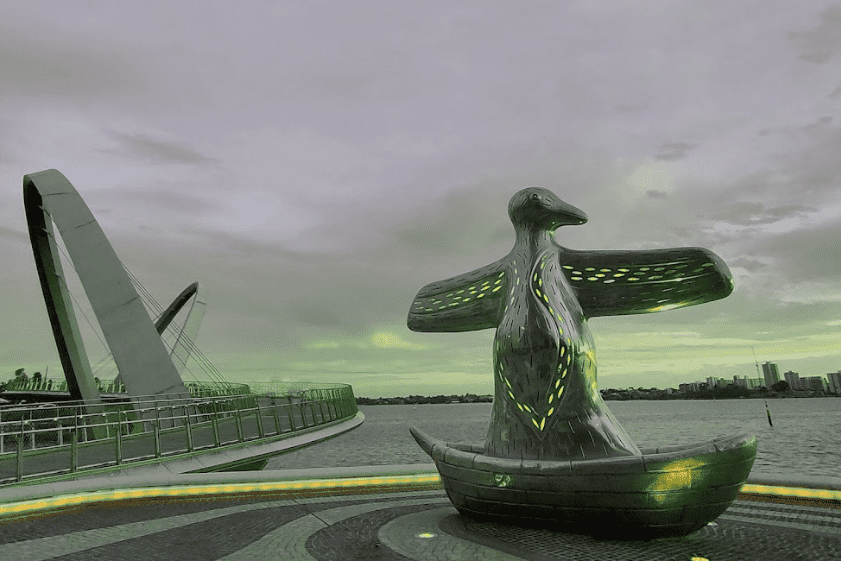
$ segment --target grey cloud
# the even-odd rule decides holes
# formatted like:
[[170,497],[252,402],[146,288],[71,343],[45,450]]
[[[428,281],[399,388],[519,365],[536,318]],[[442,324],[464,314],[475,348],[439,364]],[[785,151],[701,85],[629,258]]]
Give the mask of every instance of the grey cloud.
[[29,243],[29,237],[26,232],[0,225],[0,238],[7,239],[16,242]]
[[[782,134],[791,137],[800,133],[816,133],[825,132],[830,128],[826,126],[831,124],[833,120],[832,116],[827,115],[819,118],[815,121],[802,125],[789,125],[776,128],[766,128],[762,129],[757,133],[761,136],[766,136],[776,134]],[[836,91],[841,92],[841,85]]]
[[809,124],[804,126],[803,129],[805,131],[811,131],[828,125],[832,122],[833,118],[832,116],[823,116],[814,123]]
[[[841,168],[838,164],[838,156],[841,145],[841,128],[822,126],[810,130],[806,141],[798,145],[788,142],[789,149],[783,154],[769,154],[767,167],[737,177],[728,183],[723,183],[717,192],[704,191],[704,197],[717,202],[707,215],[713,221],[721,218],[734,224],[747,225],[767,223],[813,211],[825,204],[834,206],[841,181]],[[761,201],[747,204],[746,200]]]
[[134,73],[131,59],[113,49],[104,49],[99,45],[65,37],[60,40],[43,39],[39,33],[23,33],[17,29],[0,27],[0,74],[3,78],[0,82],[0,97],[17,96],[69,99],[85,103],[104,96],[114,99],[121,95],[141,87],[138,78]]
[[753,243],[750,249],[752,254],[770,256],[774,259],[777,278],[793,281],[811,281],[822,280],[837,281],[841,276],[841,225],[841,221],[777,235],[764,236]]
[[291,249],[285,244],[275,241],[263,240],[219,230],[214,230],[192,226],[184,226],[177,228],[177,232],[185,235],[201,243],[208,255],[215,259],[227,259],[240,257],[250,259],[270,260],[276,262],[283,261],[298,267],[304,265],[315,265],[323,261],[323,256],[309,252],[296,251]]
[[828,96],[830,99],[834,99],[841,95],[841,85],[840,85],[834,89]]
[[663,199],[668,197],[668,193],[658,190],[647,190],[646,193],[646,197],[650,198],[654,198]]
[[632,104],[627,103],[616,106],[615,110],[620,113],[632,112],[636,112],[641,111],[647,108],[649,106],[646,104]]
[[178,189],[176,185],[169,189],[159,189],[145,190],[141,188],[133,189],[113,189],[100,192],[97,198],[100,202],[146,203],[183,214],[196,214],[220,209],[221,207],[206,197],[188,195]]
[[683,159],[686,155],[687,151],[695,147],[695,144],[679,143],[669,143],[663,145],[659,154],[655,155],[654,158],[660,160],[669,161]]
[[215,159],[206,156],[181,143],[155,139],[147,135],[136,133],[132,134],[110,131],[110,135],[118,141],[120,147],[115,152],[130,158],[138,158],[156,163],[169,164],[204,164],[214,162]]
[[732,224],[749,226],[747,225],[767,224],[777,222],[785,219],[804,215],[806,213],[814,211],[814,208],[803,205],[795,204],[782,205],[773,207],[757,202],[736,202],[725,206],[717,216],[719,220]]
[[800,32],[793,32],[789,34],[790,39],[797,44],[798,49],[801,53],[798,58],[807,62],[818,64],[826,63],[841,46],[841,6],[836,5],[827,8],[820,13],[821,23],[811,30]]
[[748,257],[743,256],[729,261],[728,265],[732,268],[737,267],[745,269],[750,272],[753,273],[763,270],[766,266],[762,261]]
[[389,234],[404,248],[418,254],[450,256],[487,248],[513,239],[513,231],[507,216],[507,203],[513,192],[509,189],[498,189],[480,185],[474,185],[458,191],[451,192],[443,198],[429,202],[424,207],[413,209],[413,225],[397,224]]

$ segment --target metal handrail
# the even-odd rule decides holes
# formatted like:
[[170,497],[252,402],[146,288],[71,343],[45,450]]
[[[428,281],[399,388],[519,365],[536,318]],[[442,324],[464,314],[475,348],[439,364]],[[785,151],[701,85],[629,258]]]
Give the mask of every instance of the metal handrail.
[[[198,449],[219,447],[241,442],[270,437],[348,418],[357,413],[356,401],[351,386],[335,385],[328,390],[307,390],[298,395],[250,394],[199,399],[167,396],[141,396],[125,402],[88,404],[41,404],[36,407],[0,406],[0,470],[14,458],[15,474],[0,473],[0,485],[40,476],[71,472],[87,468],[120,465],[129,462],[193,452]],[[66,469],[43,466],[41,470],[28,458],[48,454],[70,448],[70,461]],[[97,451],[105,449],[97,444],[111,440],[114,444],[107,458],[85,463],[84,453],[80,459],[80,451]],[[225,440],[225,434],[232,428],[236,428],[234,440]]]

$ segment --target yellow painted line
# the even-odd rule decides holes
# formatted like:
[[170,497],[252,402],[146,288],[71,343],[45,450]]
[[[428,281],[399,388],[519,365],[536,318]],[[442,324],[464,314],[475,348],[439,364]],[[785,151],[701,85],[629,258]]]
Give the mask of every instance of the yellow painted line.
[[[436,473],[424,473],[424,474],[303,480],[213,485],[177,485],[164,487],[130,488],[89,492],[45,498],[34,499],[0,505],[0,516],[17,515],[88,503],[144,498],[175,496],[192,496],[245,493],[260,491],[277,491],[303,489],[324,489],[369,486],[379,486],[440,483],[440,476]],[[747,483],[741,488],[740,493],[750,494],[841,501],[841,491],[837,490],[761,485]]]
[[825,489],[815,489],[792,487],[776,486],[752,484],[749,483],[742,486],[740,492],[748,494],[767,495],[790,497],[794,497],[841,501],[841,491]]
[[0,517],[13,514],[17,515],[22,514],[87,503],[143,498],[175,496],[191,496],[245,493],[257,491],[277,491],[301,489],[323,489],[347,487],[401,485],[440,482],[440,477],[436,472],[427,474],[401,475],[382,477],[365,477],[330,479],[320,479],[254,483],[245,483],[218,485],[180,485],[157,488],[132,488],[102,491],[96,491],[16,502],[0,505]]

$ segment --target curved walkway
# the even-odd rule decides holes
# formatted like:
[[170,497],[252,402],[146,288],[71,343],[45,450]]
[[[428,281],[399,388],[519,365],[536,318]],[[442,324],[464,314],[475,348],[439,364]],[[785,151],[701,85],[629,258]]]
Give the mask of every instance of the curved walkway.
[[[571,559],[662,560],[841,560],[841,503],[833,499],[820,506],[779,502],[789,499],[747,493],[712,524],[685,538],[634,542],[597,540],[587,536],[473,520],[459,515],[449,502],[436,477],[421,465],[264,472],[178,475],[168,479],[129,477],[85,480],[27,489],[30,499],[41,496],[41,505],[53,507],[19,516],[9,515],[10,496],[4,495],[0,506],[8,515],[0,520],[0,559],[50,560],[258,560],[262,559],[319,560],[528,560]],[[121,489],[121,495],[101,489]]]

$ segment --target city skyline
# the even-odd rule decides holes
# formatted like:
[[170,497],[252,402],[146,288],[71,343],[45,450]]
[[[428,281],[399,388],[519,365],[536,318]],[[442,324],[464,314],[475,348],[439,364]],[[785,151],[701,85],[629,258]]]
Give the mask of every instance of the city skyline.
[[[827,2],[711,5],[702,1],[650,5],[579,2],[496,5],[435,2],[415,6],[364,0],[347,5],[148,3],[4,5],[0,11],[0,257],[6,265],[0,272],[0,370],[59,373],[60,368],[29,245],[21,193],[22,175],[54,167],[66,175],[85,199],[123,262],[164,306],[194,280],[206,288],[208,306],[197,344],[228,381],[322,381],[351,383],[358,395],[492,393],[492,333],[411,333],[405,325],[409,307],[421,286],[488,264],[509,252],[514,240],[506,205],[516,191],[533,185],[547,188],[589,215],[587,225],[560,227],[555,240],[572,249],[708,248],[721,256],[733,274],[736,289],[726,300],[662,313],[592,319],[601,387],[676,387],[681,380],[752,375],[754,359],[785,364],[784,370],[824,374],[841,368],[841,175],[836,156],[841,132],[836,116],[841,93],[841,9]],[[107,352],[80,314],[91,363]]]

